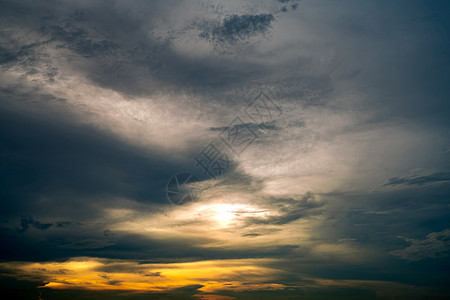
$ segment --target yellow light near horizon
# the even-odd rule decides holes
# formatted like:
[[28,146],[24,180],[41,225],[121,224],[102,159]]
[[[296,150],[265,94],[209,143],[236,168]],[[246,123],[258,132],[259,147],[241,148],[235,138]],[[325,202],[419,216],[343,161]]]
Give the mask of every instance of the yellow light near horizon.
[[[54,262],[32,263],[16,262],[0,263],[0,266],[13,270],[21,277],[26,276],[40,277],[43,281],[47,282],[43,287],[58,289],[70,289],[77,288],[91,290],[124,290],[140,292],[149,291],[161,292],[189,285],[202,284],[200,291],[209,293],[219,290],[230,290],[234,291],[265,288],[270,289],[285,288],[269,281],[281,271],[264,266],[272,260],[266,259],[245,259],[215,260],[180,263],[143,264],[135,261],[113,260],[82,257],[84,258],[75,258],[66,262]],[[115,272],[107,272],[107,266],[114,266]]]

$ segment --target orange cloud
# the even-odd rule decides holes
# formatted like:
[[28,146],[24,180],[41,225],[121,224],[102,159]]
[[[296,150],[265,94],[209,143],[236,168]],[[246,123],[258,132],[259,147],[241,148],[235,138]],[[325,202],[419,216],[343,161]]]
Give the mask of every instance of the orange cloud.
[[[95,290],[108,290],[149,291],[160,292],[195,284],[203,286],[198,290],[209,293],[220,290],[236,291],[266,289],[276,290],[286,288],[281,284],[276,284],[277,277],[282,271],[263,266],[271,261],[267,259],[249,259],[215,260],[179,263],[142,263],[129,261],[82,257],[63,262],[15,262],[1,263],[4,267],[17,270],[21,276],[30,276],[39,277],[47,283],[43,287],[58,289],[72,289],[77,288]],[[199,295],[205,299],[233,299],[210,294],[212,295]]]

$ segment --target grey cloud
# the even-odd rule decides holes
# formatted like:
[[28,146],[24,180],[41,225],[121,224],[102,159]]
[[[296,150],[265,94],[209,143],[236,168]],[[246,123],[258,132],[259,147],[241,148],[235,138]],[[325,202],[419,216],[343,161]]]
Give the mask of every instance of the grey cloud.
[[431,185],[422,187],[413,186],[409,189],[397,189],[374,192],[370,195],[345,193],[341,194],[332,194],[322,195],[327,201],[327,207],[326,211],[327,219],[325,223],[328,229],[326,233],[327,238],[343,238],[352,237],[363,243],[376,245],[376,248],[384,249],[388,252],[398,249],[403,245],[397,237],[407,235],[411,232],[422,232],[422,230],[433,232],[449,227],[448,217],[448,199],[449,187],[435,186]]
[[231,126],[213,127],[209,128],[209,130],[213,131],[217,131],[224,132],[230,130],[235,130],[241,132],[239,131],[251,130],[254,134],[259,136],[262,135],[264,130],[272,130],[276,131],[282,129],[278,126],[276,121],[270,121],[268,122],[267,122],[256,124],[252,122],[237,124],[234,125],[230,127]]
[[290,4],[287,6],[283,6],[281,9],[282,12],[286,12],[288,11],[288,7],[290,7],[290,9],[295,10],[298,8],[298,3],[294,3],[297,1],[293,0],[276,0],[279,2],[288,5],[286,4]]
[[211,131],[219,131],[218,137],[230,150],[239,154],[243,152],[261,136],[263,132],[260,127],[253,123],[245,123],[239,118],[235,118],[232,123],[228,126],[224,127],[218,127],[210,128]]
[[1,47],[0,48],[0,64],[3,64],[17,60],[17,55],[13,52],[8,49]]
[[[318,81],[307,78],[296,79],[289,76],[271,78],[282,69],[284,74],[287,70],[285,65],[267,67],[264,63],[247,61],[245,57],[253,54],[245,49],[241,59],[209,53],[199,59],[180,53],[173,48],[173,43],[178,37],[195,33],[189,32],[172,32],[165,38],[160,37],[152,31],[161,16],[154,16],[158,10],[167,11],[165,5],[176,5],[176,1],[171,4],[160,2],[139,3],[140,10],[124,4],[124,11],[117,5],[78,5],[71,3],[68,8],[60,4],[50,5],[43,3],[33,5],[33,10],[23,3],[5,6],[6,19],[17,25],[19,31],[27,32],[37,30],[39,36],[33,35],[31,41],[27,43],[13,35],[5,37],[12,41],[5,50],[6,57],[19,57],[17,64],[46,76],[52,83],[60,65],[48,54],[54,50],[69,49],[72,53],[63,52],[62,57],[69,57],[69,65],[97,84],[102,86],[133,95],[151,95],[155,93],[170,92],[173,88],[186,93],[194,93],[199,99],[216,99],[224,103],[231,101],[236,104],[241,91],[255,89],[262,85],[270,88],[289,78],[297,85],[299,81],[305,82],[305,86],[312,86],[305,81]],[[269,30],[275,18],[273,14],[267,13],[257,15],[245,14],[241,15],[233,14],[219,23],[202,23],[201,29],[210,33],[213,40],[247,40],[253,37],[258,38]],[[291,75],[300,76],[296,71],[290,70]],[[283,93],[288,93],[290,88],[285,87]],[[25,18],[23,10],[29,11]],[[296,94],[302,89],[296,88]]]
[[324,208],[325,202],[316,200],[314,194],[308,191],[301,199],[288,198],[284,199],[271,198],[268,202],[273,210],[277,211],[279,214],[278,216],[264,217],[250,217],[246,219],[246,225],[256,225],[260,224],[269,225],[282,225],[290,223],[302,218],[306,218],[317,215],[322,214],[321,208]]
[[390,251],[390,254],[401,258],[410,261],[415,261],[422,260],[428,258],[441,258],[450,255],[450,229],[445,229],[439,232],[433,232],[427,235],[425,239],[414,239],[402,237],[398,237],[404,240],[411,245],[401,250]]
[[258,245],[247,244],[237,247],[229,246],[225,247],[221,246],[210,246],[208,245],[216,240],[213,234],[200,237],[188,239],[181,237],[168,239],[154,238],[147,235],[131,234],[123,234],[117,236],[117,240],[115,244],[101,249],[85,249],[77,251],[79,254],[83,253],[87,256],[98,256],[107,258],[134,259],[145,260],[151,262],[169,262],[175,259],[181,261],[192,261],[214,259],[228,259],[251,258],[277,257],[291,254],[300,247],[292,244]]
[[395,177],[389,178],[387,184],[386,182],[385,186],[392,185],[392,186],[397,185],[422,185],[430,183],[439,182],[443,182],[450,181],[450,172],[439,172],[432,174],[423,176],[409,177]]
[[254,237],[261,236],[261,234],[257,233],[251,233],[242,235],[244,237]]
[[[250,258],[277,257],[290,254],[297,249],[299,245],[282,244],[257,246],[250,244],[238,247],[228,246],[229,247],[208,246],[216,240],[213,234],[195,238],[175,237],[165,238],[148,236],[148,234],[134,234],[123,232],[105,236],[103,232],[104,224],[100,222],[69,228],[57,228],[53,227],[40,234],[33,233],[28,235],[6,228],[0,227],[0,238],[2,242],[0,246],[0,260],[45,261],[80,256],[123,259],[130,259],[145,260],[157,262],[170,262],[175,259],[188,261],[210,259],[229,259]],[[264,234],[264,227],[258,231]],[[146,274],[156,276],[157,274]]]
[[217,44],[224,43],[228,43],[232,44],[238,42],[238,41],[247,39],[256,35],[266,33],[271,26],[275,18],[272,14],[260,14],[258,15],[232,15],[225,18],[220,24],[210,25],[210,28],[204,30],[200,35],[200,37]]
[[42,31],[43,34],[50,34],[53,40],[63,42],[62,47],[68,46],[68,48],[72,50],[81,55],[88,57],[101,55],[104,56],[112,56],[116,53],[114,53],[118,47],[116,43],[106,40],[102,40],[96,41],[92,39],[88,32],[82,29],[70,27],[70,23],[65,26],[61,26],[55,25],[43,28]]
[[[31,71],[45,73],[51,82],[57,63],[49,57],[49,50],[68,49],[74,51],[69,57],[73,67],[98,84],[110,88],[130,94],[149,95],[180,86],[187,91],[206,93],[204,89],[209,89],[217,95],[218,88],[242,85],[240,78],[256,78],[264,69],[260,66],[244,62],[236,63],[231,60],[212,56],[199,59],[189,58],[174,51],[171,44],[176,35],[163,39],[144,29],[148,26],[152,27],[153,19],[132,10],[124,14],[113,5],[101,6],[94,5],[86,7],[74,5],[72,12],[62,5],[36,4],[32,12],[24,3],[4,7],[9,19],[13,19],[20,30],[36,30],[40,35],[33,35],[33,40],[26,43],[12,34],[6,33],[6,37],[12,41],[3,51],[4,61],[10,61],[15,57],[23,58],[16,63]],[[142,5],[141,9],[151,17],[163,2],[153,2]],[[256,22],[252,16],[248,16],[250,24]],[[23,9],[30,12],[24,17]],[[238,33],[243,34],[243,29]]]

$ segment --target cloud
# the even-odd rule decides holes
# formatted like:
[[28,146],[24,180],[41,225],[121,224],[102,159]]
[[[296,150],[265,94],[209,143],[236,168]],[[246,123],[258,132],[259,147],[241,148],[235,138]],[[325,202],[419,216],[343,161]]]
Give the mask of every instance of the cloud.
[[[100,199],[117,192],[123,196],[133,194],[136,200],[159,202],[163,198],[166,179],[181,166],[172,165],[169,161],[165,162],[155,157],[148,157],[143,151],[123,143],[115,138],[91,128],[48,120],[35,120],[27,119],[16,113],[12,114],[1,112],[2,116],[2,128],[12,128],[0,131],[3,140],[9,143],[10,147],[2,147],[4,155],[10,158],[5,164],[2,179],[12,187],[27,185],[28,189],[21,189],[5,191],[4,195],[8,200],[2,213],[14,214],[18,212],[18,205],[27,203],[29,211],[23,211],[22,214],[31,214],[36,204],[35,199],[41,199],[46,198],[49,204],[48,212],[69,213],[66,207],[76,203],[85,216],[95,214],[101,207],[95,208],[87,201],[80,202],[78,197],[93,197],[97,195]],[[151,178],[160,178],[154,189],[148,187],[147,181]],[[65,194],[65,202],[58,205],[50,205],[54,201]],[[167,175],[155,174],[154,170],[160,170]],[[87,205],[91,207],[89,215],[84,210]],[[73,217],[77,209],[73,209],[70,213]],[[97,200],[97,205],[104,201]],[[20,162],[26,160],[26,164]]]
[[22,217],[20,223],[20,228],[17,230],[22,233],[26,231],[32,226],[37,229],[42,230],[46,230],[52,226],[54,225],[51,223],[42,223],[38,221],[33,220],[33,218],[29,217]]
[[393,177],[388,179],[388,183],[385,184],[385,186],[390,185],[394,186],[397,185],[421,185],[438,182],[443,182],[450,181],[450,172],[440,172],[425,176],[407,177]]
[[[384,300],[394,295],[417,299],[432,294],[438,298],[444,296],[446,289],[439,290],[432,287],[426,287],[395,282],[375,280],[357,280],[326,278],[318,278],[297,274],[293,276],[283,271],[268,267],[268,260],[229,260],[201,261],[185,263],[156,264],[139,261],[126,261],[79,257],[63,262],[29,263],[0,263],[2,275],[11,274],[29,279],[27,283],[31,291],[37,286],[44,297],[55,295],[63,296],[78,295],[104,297],[116,299],[141,299],[149,296],[155,299],[258,299],[262,297],[281,299],[290,299],[295,296],[300,299],[328,299],[330,294],[337,299],[372,299],[376,296]],[[139,276],[143,271],[160,270],[164,276],[154,278],[150,281]],[[19,293],[10,286],[3,291]],[[109,265],[116,265],[117,269],[105,270]],[[46,279],[41,282],[36,278]],[[80,279],[84,280],[80,286]]]
[[104,56],[113,56],[118,46],[113,42],[106,40],[95,41],[90,37],[89,33],[82,29],[78,28],[73,28],[71,23],[66,23],[65,27],[56,25],[46,27],[45,25],[41,30],[43,34],[48,34],[51,36],[52,42],[62,42],[62,45],[67,47],[80,55],[88,57],[101,55]]
[[[177,290],[198,290],[204,292],[212,292],[218,290],[229,290],[234,291],[263,288],[271,286],[270,280],[282,272],[270,268],[264,265],[267,260],[217,260],[182,263],[154,264],[155,263],[138,262],[79,257],[62,262],[28,263],[1,263],[1,267],[26,277],[31,275],[37,278],[41,278],[47,282],[43,287],[66,288],[72,288],[75,284],[78,288],[89,289],[115,289],[132,290],[142,292],[163,292]],[[248,281],[243,287],[237,284],[236,277]],[[142,273],[149,274],[162,274],[157,276],[152,276],[152,280],[141,276]],[[253,283],[250,278],[258,278],[260,283]],[[214,280],[211,275],[212,269],[214,273]],[[81,278],[84,284],[79,284]],[[67,270],[61,273],[61,269]]]
[[219,25],[210,25],[208,29],[205,29],[201,32],[200,37],[217,44],[226,43],[232,44],[242,40],[245,40],[256,35],[266,33],[275,19],[272,14],[261,14],[257,15],[235,15],[227,16]]
[[[347,1],[306,1],[297,9],[298,1],[175,1],[102,1],[62,2],[2,1],[0,12],[0,157],[0,261],[7,263],[6,287],[12,278],[28,279],[33,283],[15,282],[33,289],[32,298],[39,297],[35,287],[51,280],[53,287],[41,288],[41,298],[121,298],[117,291],[77,291],[77,271],[88,277],[86,282],[113,290],[130,285],[139,295],[121,291],[126,296],[170,299],[227,298],[246,299],[321,298],[364,299],[417,298],[448,293],[448,283],[441,266],[448,264],[447,243],[448,214],[449,176],[448,97],[448,5],[440,2],[390,3]],[[175,173],[203,173],[194,159],[211,142],[220,141],[231,161],[229,169],[213,180],[202,177],[204,189],[198,202],[177,206],[169,204],[165,187]],[[237,116],[242,122],[233,129],[252,130],[254,141],[237,154],[224,145],[220,135]],[[245,109],[262,90],[283,110],[270,120],[251,119]],[[423,239],[408,239],[409,248],[397,236],[421,236],[425,232],[433,232]],[[163,283],[161,290],[146,293],[142,286],[156,288],[155,282]]]
[[0,64],[4,64],[6,63],[15,61],[17,58],[17,56],[12,52],[5,48],[1,47],[0,48]]
[[281,199],[273,198],[267,201],[272,206],[270,210],[273,211],[277,211],[281,214],[276,216],[271,216],[267,218],[255,217],[249,217],[246,221],[248,225],[257,224],[266,224],[281,225],[290,223],[302,218],[308,218],[312,216],[320,214],[321,212],[320,208],[324,207],[324,203],[316,200],[313,194],[309,192],[304,195],[301,199]]
[[227,130],[231,130],[242,131],[248,128],[249,129],[255,133],[255,135],[263,135],[263,129],[266,130],[277,130],[281,129],[277,126],[276,121],[272,121],[263,123],[256,124],[251,122],[238,124],[230,126],[213,127],[209,128],[209,130],[223,132]]
[[450,229],[445,229],[439,232],[433,232],[427,235],[424,240],[401,237],[406,242],[410,244],[410,246],[400,250],[391,251],[390,254],[409,261],[415,261],[422,260],[428,258],[439,258],[447,256],[450,254]]

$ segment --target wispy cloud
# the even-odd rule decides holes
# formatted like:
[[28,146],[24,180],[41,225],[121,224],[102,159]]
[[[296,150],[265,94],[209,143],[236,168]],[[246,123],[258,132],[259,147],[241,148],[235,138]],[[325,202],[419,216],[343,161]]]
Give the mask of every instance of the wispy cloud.
[[407,177],[395,177],[389,178],[387,184],[386,182],[385,186],[390,185],[394,186],[395,185],[421,185],[438,182],[443,182],[450,181],[450,172],[438,172],[440,173],[436,173],[428,175],[423,176]]

